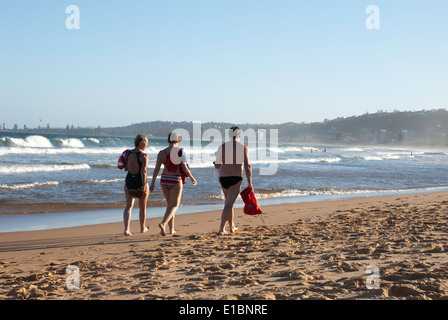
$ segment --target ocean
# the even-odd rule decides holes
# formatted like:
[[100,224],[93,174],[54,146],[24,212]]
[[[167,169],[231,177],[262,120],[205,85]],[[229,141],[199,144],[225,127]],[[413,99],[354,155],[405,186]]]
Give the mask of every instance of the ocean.
[[[119,137],[84,136],[18,132],[1,132],[0,140],[0,232],[50,229],[51,228],[121,221],[125,198],[123,189],[126,172],[117,168],[117,161],[123,150],[133,147],[133,138]],[[261,205],[287,202],[318,201],[385,194],[443,191],[448,190],[446,175],[448,167],[448,152],[443,150],[403,147],[314,145],[277,143],[273,145],[251,147],[250,157],[253,169],[253,186]],[[195,187],[188,179],[183,191],[181,214],[222,208],[223,201],[218,179],[218,173],[212,163],[216,146],[207,141],[192,142],[184,141],[180,144],[189,156],[189,166],[198,183]],[[149,195],[148,218],[163,216],[165,201],[158,181],[155,191]],[[167,146],[166,139],[149,138],[149,145],[146,151],[149,156],[148,179],[152,177],[153,170],[158,152]],[[20,208],[25,212],[37,207],[57,207],[65,209],[55,213],[9,214],[9,210]],[[269,174],[262,174],[267,167],[276,169]],[[133,209],[133,217],[138,218],[138,208]],[[236,206],[242,206],[240,198]],[[260,154],[268,155],[260,158]]]

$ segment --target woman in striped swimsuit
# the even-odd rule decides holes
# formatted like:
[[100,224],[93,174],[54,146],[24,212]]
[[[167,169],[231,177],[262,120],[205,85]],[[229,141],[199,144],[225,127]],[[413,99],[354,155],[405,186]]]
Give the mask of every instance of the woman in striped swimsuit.
[[181,137],[175,132],[171,132],[168,137],[169,147],[159,152],[150,187],[152,193],[155,187],[155,182],[161,167],[162,162],[164,165],[164,169],[161,176],[161,187],[167,202],[167,208],[163,219],[159,226],[161,230],[161,235],[165,237],[166,233],[165,230],[166,224],[169,224],[172,236],[176,233],[174,226],[174,219],[175,213],[180,203],[183,187],[183,180],[182,174],[191,179],[193,185],[196,185],[196,181],[189,169],[186,163],[186,158],[181,148],[177,146],[181,139]]

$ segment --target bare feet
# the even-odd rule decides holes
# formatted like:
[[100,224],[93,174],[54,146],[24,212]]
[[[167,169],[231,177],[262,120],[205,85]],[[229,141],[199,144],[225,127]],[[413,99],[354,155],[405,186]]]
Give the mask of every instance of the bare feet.
[[161,234],[162,236],[166,236],[165,228],[163,224],[161,223],[160,222],[159,227],[161,230]]
[[225,231],[220,231],[216,234],[221,235],[227,235],[228,233],[228,232],[224,230]]
[[125,231],[124,234],[126,236],[130,236],[133,234],[129,231]]
[[233,226],[231,229],[231,233],[237,233],[235,232],[239,229],[238,228],[237,226]]
[[148,225],[147,227],[145,226],[143,230],[142,229],[141,233],[144,233],[150,230],[150,228]]

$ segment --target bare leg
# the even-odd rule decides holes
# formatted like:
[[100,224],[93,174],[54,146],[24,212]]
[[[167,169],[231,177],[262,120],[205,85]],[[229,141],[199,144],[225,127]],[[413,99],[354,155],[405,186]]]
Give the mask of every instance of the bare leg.
[[145,197],[139,199],[139,209],[140,207],[139,215],[141,231],[143,233],[149,231],[149,227],[146,226],[146,205],[148,197],[148,195],[147,193]]
[[236,231],[237,227],[234,224],[234,213],[233,206],[239,194],[242,185],[242,181],[241,181],[227,189],[223,189],[224,194],[226,198],[224,208],[222,212],[220,228],[219,229],[219,234],[226,234],[225,228],[227,221],[229,224],[229,226],[232,233]]
[[183,187],[182,182],[178,182],[174,187],[170,188],[162,186],[162,190],[166,199],[167,203],[167,208],[163,219],[159,226],[161,230],[161,235],[164,236],[166,235],[165,227],[168,222],[170,227],[173,234],[174,228],[174,215],[177,210],[180,203]]
[[133,206],[134,200],[134,198],[133,197],[129,195],[127,188],[125,186],[124,191],[125,189],[126,201],[126,206],[123,214],[124,226],[124,235],[129,236],[131,235],[130,228],[131,211]]
[[176,232],[174,228],[174,224],[175,216],[174,214],[171,219],[168,223],[169,227],[170,227],[171,233],[172,235],[176,234]]
[[[170,201],[170,188],[165,187],[161,185],[161,188],[167,203],[167,210],[166,208],[165,217],[167,214]],[[159,227],[161,230],[161,235],[164,236],[166,235],[165,228],[165,226],[161,223],[160,222]]]

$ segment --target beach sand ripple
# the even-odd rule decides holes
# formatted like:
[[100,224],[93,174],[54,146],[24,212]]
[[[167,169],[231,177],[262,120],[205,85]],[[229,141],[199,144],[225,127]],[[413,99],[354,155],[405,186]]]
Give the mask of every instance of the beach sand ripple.
[[[256,299],[266,300],[289,299],[448,299],[448,259],[446,253],[448,246],[448,202],[439,197],[420,202],[408,196],[391,200],[352,207],[342,206],[332,209],[327,216],[302,217],[286,224],[245,223],[235,235],[219,236],[214,232],[181,235],[174,237],[161,237],[156,234],[134,236],[130,239],[116,235],[104,237],[99,244],[92,243],[76,246],[63,246],[27,251],[15,256],[10,252],[3,252],[0,267],[0,299],[222,299],[233,300]],[[78,290],[67,290],[66,285],[67,275],[65,271],[68,264],[79,267],[81,286]],[[368,289],[366,268],[372,264],[379,268],[379,289]]]

